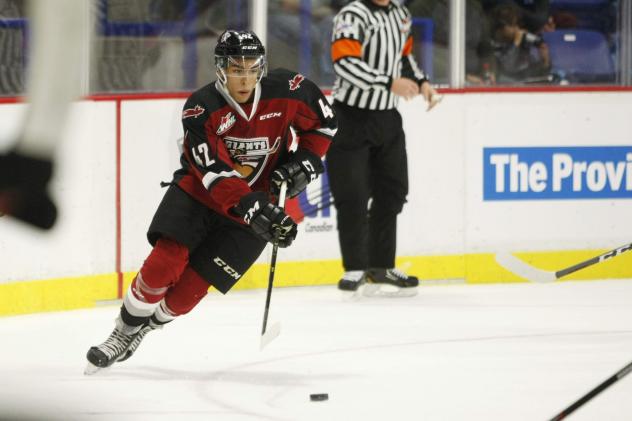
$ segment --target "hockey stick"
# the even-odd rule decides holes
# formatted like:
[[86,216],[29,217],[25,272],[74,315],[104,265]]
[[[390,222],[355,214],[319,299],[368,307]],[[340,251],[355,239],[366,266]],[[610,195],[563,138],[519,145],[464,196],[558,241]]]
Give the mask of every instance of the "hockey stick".
[[[267,330],[267,323],[272,291],[274,277],[275,273],[280,231],[276,231],[274,239],[270,267],[268,285],[266,299],[261,336],[260,349],[262,349],[280,334],[280,322],[275,323]],[[278,205],[283,209],[284,207],[287,189],[287,183],[283,182],[280,189]]]
[[604,390],[628,374],[632,371],[632,361],[612,376],[607,379],[600,384],[575,402],[553,417],[550,421],[558,421],[565,418],[587,402],[596,396]]
[[632,249],[632,242],[609,251],[603,254],[563,269],[556,271],[549,271],[538,269],[526,263],[509,253],[505,252],[496,254],[495,259],[499,264],[509,271],[532,282],[545,283],[549,283],[585,268],[612,258]]

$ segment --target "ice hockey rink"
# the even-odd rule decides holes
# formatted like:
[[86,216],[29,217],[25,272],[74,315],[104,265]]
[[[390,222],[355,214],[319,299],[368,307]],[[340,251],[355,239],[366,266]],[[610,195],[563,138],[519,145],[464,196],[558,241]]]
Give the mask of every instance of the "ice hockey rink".
[[[237,291],[224,296],[211,293],[192,313],[149,335],[132,359],[92,376],[83,375],[86,349],[108,337],[119,307],[115,302],[94,309],[0,318],[1,356],[0,420],[65,420],[457,420],[548,420],[632,360],[632,280],[591,282],[560,282],[552,284],[423,285],[413,298],[365,298],[350,301],[332,286],[281,288],[273,290],[270,322],[282,322],[281,335],[260,352],[259,345],[265,290]],[[632,375],[621,379],[567,418],[573,420],[632,420]],[[329,393],[329,401],[311,403],[309,394]]]

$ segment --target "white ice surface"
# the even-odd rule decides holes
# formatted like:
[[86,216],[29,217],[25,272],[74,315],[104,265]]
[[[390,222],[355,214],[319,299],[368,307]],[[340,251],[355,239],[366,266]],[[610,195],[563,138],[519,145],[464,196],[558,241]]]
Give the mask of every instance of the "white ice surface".
[[[344,301],[334,286],[275,289],[269,321],[283,321],[282,334],[261,352],[259,345],[265,290],[210,295],[194,311],[148,337],[133,358],[93,377],[82,375],[88,346],[101,342],[110,332],[119,307],[0,318],[0,419],[119,420],[477,420],[547,420],[632,360],[632,281],[539,284],[423,286],[414,298],[364,298],[355,302]],[[570,420],[632,420],[632,375],[622,379],[570,416]],[[329,393],[327,402],[309,402],[310,393]]]

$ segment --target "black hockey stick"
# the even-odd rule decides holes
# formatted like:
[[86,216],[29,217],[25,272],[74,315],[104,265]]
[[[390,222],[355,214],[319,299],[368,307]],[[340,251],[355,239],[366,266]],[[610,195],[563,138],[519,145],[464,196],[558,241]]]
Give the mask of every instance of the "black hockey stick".
[[572,404],[551,419],[550,421],[558,421],[565,418],[587,402],[596,396],[604,390],[628,374],[632,371],[632,361],[612,376],[603,382]]
[[[272,291],[273,284],[275,273],[279,239],[280,232],[277,230],[274,237],[270,267],[267,291],[265,306],[261,336],[260,349],[262,349],[280,334],[280,323],[278,322],[274,324],[267,330],[267,323]],[[279,196],[278,206],[284,208],[287,189],[287,183],[283,182],[280,189]]]
[[617,256],[625,252],[632,250],[632,243],[629,243],[587,260],[557,271],[548,271],[535,268],[512,255],[508,253],[500,253],[495,256],[497,262],[506,269],[517,275],[533,282],[544,283],[552,282],[558,279],[585,268],[612,258]]

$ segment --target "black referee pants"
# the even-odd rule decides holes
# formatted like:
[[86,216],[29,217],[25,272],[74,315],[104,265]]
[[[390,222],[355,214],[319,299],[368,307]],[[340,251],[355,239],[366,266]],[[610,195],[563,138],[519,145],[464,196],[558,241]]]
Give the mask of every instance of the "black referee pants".
[[329,181],[337,212],[337,225],[344,270],[364,270],[371,267],[380,268],[392,268],[395,264],[396,246],[397,216],[402,210],[408,191],[407,157],[401,116],[397,110],[375,111],[359,109],[335,101],[334,106],[339,123],[338,131],[327,154]]

